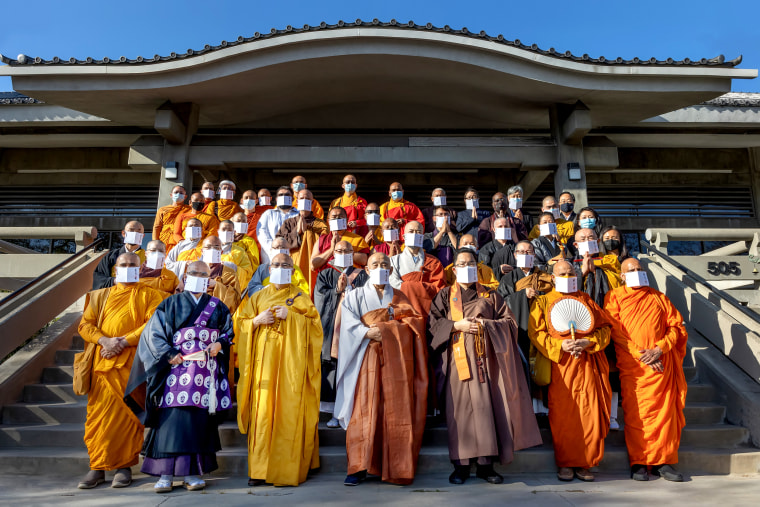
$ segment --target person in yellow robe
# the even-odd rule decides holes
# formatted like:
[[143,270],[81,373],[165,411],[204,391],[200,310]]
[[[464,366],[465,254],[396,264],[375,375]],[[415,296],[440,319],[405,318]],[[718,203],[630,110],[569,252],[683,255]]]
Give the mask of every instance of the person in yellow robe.
[[240,309],[235,320],[235,329],[240,375],[237,388],[238,423],[241,433],[248,435],[248,466],[249,485],[254,486],[266,483],[295,486],[305,481],[309,470],[319,466],[318,422],[321,382],[321,363],[320,359],[323,333],[318,312],[308,295],[290,284],[289,274],[293,268],[293,261],[288,254],[277,254],[272,259],[269,273],[274,282],[253,295]]
[[165,267],[166,247],[162,241],[158,240],[154,240],[149,242],[145,250],[146,260],[140,267],[139,278],[139,282],[163,293],[165,298],[181,290],[181,283],[178,277],[171,271]]
[[235,235],[234,236],[234,240],[235,244],[243,248],[248,255],[253,270],[254,272],[260,263],[260,256],[258,244],[257,244],[255,239],[247,234],[249,228],[248,223],[248,219],[245,213],[237,213],[230,219],[233,223]]
[[[247,290],[244,291],[243,298],[249,297],[270,284],[269,269],[269,263],[261,263],[248,284]],[[311,295],[309,283],[305,276],[297,264],[294,264],[293,272],[291,278],[291,284],[298,288],[305,293]],[[285,238],[276,236],[272,243],[272,248],[269,256],[270,258],[279,253],[289,253]]]
[[[482,262],[477,262],[477,269],[478,283],[484,286],[496,290],[499,286],[499,280],[496,279],[491,268]],[[477,254],[477,240],[472,234],[465,234],[459,239],[458,246],[459,249],[468,248],[472,250]],[[452,263],[444,268],[444,275],[447,286],[452,286],[456,281],[456,274]]]
[[171,191],[172,204],[158,208],[154,222],[152,239],[157,240],[161,240],[169,250],[176,244],[174,237],[174,224],[178,216],[190,210],[190,206],[183,203],[187,198],[187,194],[185,188],[181,185],[175,185]]
[[[554,196],[546,196],[542,202],[542,213],[551,213],[553,216],[553,223],[555,223],[557,228],[557,235],[558,239],[561,243],[566,245],[568,241],[572,242],[573,237],[575,230],[573,221],[562,218],[559,207]],[[535,224],[531,230],[528,239],[532,241],[540,237],[540,224]]]
[[143,441],[144,427],[123,400],[125,390],[141,332],[156,308],[164,298],[160,292],[140,283],[120,281],[134,279],[140,265],[140,258],[134,253],[124,253],[117,258],[116,265],[117,274],[115,286],[93,291],[87,295],[85,307],[78,331],[86,343],[95,345],[91,376],[91,384],[88,394],[84,441],[90,458],[90,470],[78,485],[79,489],[91,489],[104,482],[106,470],[116,470],[111,487],[126,487],[132,483],[131,466],[138,464]]
[[235,265],[239,283],[239,287],[246,287],[255,269],[251,263],[250,257],[245,247],[239,244],[234,241],[235,234],[233,221],[225,220],[221,222],[217,235],[222,243],[222,262],[227,262]]

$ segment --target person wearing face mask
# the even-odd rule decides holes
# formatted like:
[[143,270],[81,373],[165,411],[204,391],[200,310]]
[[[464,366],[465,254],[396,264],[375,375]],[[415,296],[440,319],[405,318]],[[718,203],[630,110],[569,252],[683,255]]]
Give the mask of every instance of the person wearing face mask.
[[210,268],[204,262],[196,261],[188,266],[186,290],[165,300],[159,305],[142,333],[128,383],[124,400],[149,430],[143,450],[142,472],[159,478],[154,487],[156,493],[171,493],[174,476],[183,477],[183,486],[190,491],[203,490],[207,483],[200,477],[218,468],[215,453],[222,449],[217,426],[226,419],[226,411],[232,407],[231,387],[228,379],[230,350],[233,334],[233,323],[229,309],[220,301],[206,294],[204,286],[210,275]]
[[330,269],[324,269],[318,274],[314,295],[315,306],[319,312],[323,330],[323,340],[321,357],[322,365],[322,382],[320,404],[320,413],[330,414],[331,418],[326,425],[331,428],[339,428],[339,421],[333,416],[335,397],[335,378],[337,365],[338,347],[338,337],[340,330],[341,315],[340,304],[347,293],[365,284],[368,279],[365,269],[353,267],[353,247],[349,242],[341,241],[336,246],[333,260],[329,264]]
[[366,242],[372,250],[375,246],[383,243],[383,239],[379,206],[377,203],[369,203],[366,208],[365,213],[365,221],[367,225],[367,232],[364,237]]
[[260,263],[260,256],[258,244],[254,238],[248,235],[248,223],[246,215],[243,213],[237,213],[230,219],[233,224],[234,234],[234,244],[244,249],[248,256],[253,270],[257,268]]
[[219,200],[209,203],[203,212],[213,215],[220,221],[229,219],[235,214],[243,211],[239,204],[233,199],[236,191],[236,187],[235,183],[229,180],[223,180],[219,185]]
[[677,462],[682,428],[685,424],[684,411],[687,391],[687,384],[682,367],[688,338],[681,314],[664,294],[650,287],[646,273],[637,259],[629,258],[622,262],[622,276],[626,285],[613,290],[606,295],[605,307],[619,331],[613,335],[621,384],[625,426],[625,437],[632,479],[639,481],[648,481],[648,467],[652,475],[662,477],[666,480],[680,482],[684,477],[671,466]]
[[[193,262],[200,260],[206,263],[211,270],[207,292],[210,295],[220,300],[234,313],[240,303],[241,297],[240,278],[238,274],[238,266],[227,257],[226,261],[223,255],[223,244],[219,236],[209,236],[203,240],[196,249],[186,251],[179,255],[177,265],[181,277],[185,275],[187,266]],[[245,253],[240,253],[241,258],[245,257]]]
[[[552,215],[552,222],[555,223],[557,231],[557,238],[561,243],[566,244],[571,240],[575,232],[574,225],[572,221],[565,220],[562,216],[559,206],[554,196],[545,196],[542,202],[542,215],[548,213]],[[541,232],[540,223],[534,225],[529,235],[528,239],[532,241],[542,236]]]
[[144,227],[139,221],[130,221],[125,226],[121,234],[124,242],[122,246],[111,250],[101,259],[93,273],[93,290],[111,287],[116,283],[115,279],[116,273],[116,262],[118,257],[124,253],[135,253],[140,259],[138,266],[145,262],[145,253],[141,246],[144,238]]
[[449,455],[455,469],[448,481],[453,484],[463,484],[470,476],[472,462],[477,463],[476,476],[492,484],[501,484],[504,478],[493,469],[494,460],[506,465],[513,460],[515,450],[536,446],[543,443],[532,410],[530,396],[516,340],[516,328],[513,316],[500,295],[478,283],[476,273],[477,257],[471,249],[461,249],[456,256],[457,283],[438,292],[431,307],[428,333],[432,366],[439,400],[444,400],[447,426]]
[[438,207],[435,211],[435,226],[433,231],[424,234],[423,245],[425,252],[438,258],[442,265],[447,266],[453,263],[454,250],[458,242],[458,239],[456,231],[451,224],[451,216],[447,208],[443,207]]
[[514,248],[514,243],[511,238],[512,231],[509,227],[509,221],[505,218],[500,218],[494,221],[495,231],[495,239],[485,244],[478,252],[479,261],[489,266],[498,280],[513,269],[515,259],[513,254]]
[[403,251],[404,247],[403,243],[404,239],[400,234],[400,229],[397,222],[389,217],[382,222],[381,226],[376,233],[377,238],[372,252],[384,253],[390,257],[397,255]]
[[141,283],[161,292],[167,297],[177,292],[182,290],[182,284],[178,277],[171,271],[165,267],[166,247],[160,240],[153,240],[148,243],[146,249],[146,261],[140,266],[139,277]]
[[379,475],[383,481],[395,484],[410,484],[414,478],[426,420],[428,381],[427,353],[424,320],[401,291],[396,290],[388,283],[388,275],[394,270],[387,255],[375,252],[369,259],[366,268],[369,281],[345,295],[340,307],[341,315],[336,383],[335,417],[346,432],[348,474],[344,482],[345,486],[357,486],[368,474]]
[[313,194],[308,190],[304,189],[297,192],[299,216],[286,219],[276,235],[285,239],[286,245],[294,262],[301,270],[309,276],[309,291],[312,295],[318,272],[311,270],[311,254],[319,241],[320,237],[329,233],[329,226],[325,221],[315,216],[312,210],[313,204]]
[[523,188],[519,185],[514,185],[508,189],[507,193],[509,214],[513,217],[521,220],[525,227],[526,231],[530,231],[533,226],[533,220],[531,216],[523,211],[522,207],[523,203],[523,197],[524,193]]
[[426,208],[422,210],[424,221],[425,232],[426,234],[434,231],[436,227],[435,217],[436,209],[440,207],[444,207],[450,215],[452,227],[456,227],[457,213],[453,208],[448,207],[446,193],[444,189],[439,187],[433,190],[431,197],[432,206]]
[[614,255],[620,263],[629,258],[631,258],[621,232],[616,226],[612,225],[604,228],[601,233],[602,241],[599,248],[604,255]]
[[321,383],[320,358],[323,336],[319,315],[309,296],[290,283],[294,263],[288,254],[278,254],[271,258],[270,277],[272,283],[254,294],[242,305],[235,319],[235,332],[240,375],[237,387],[237,417],[239,430],[248,436],[248,486],[258,486],[269,483],[279,486],[296,486],[305,481],[310,470],[319,466],[319,442],[318,432],[320,387]]
[[158,208],[155,218],[152,235],[152,240],[161,240],[169,250],[177,243],[174,240],[174,224],[178,216],[190,210],[190,206],[184,203],[187,198],[187,194],[185,188],[179,184],[173,187],[171,194],[172,204]]
[[412,221],[424,223],[424,217],[418,207],[411,202],[403,198],[404,192],[401,183],[397,182],[393,182],[390,186],[389,192],[390,200],[380,206],[381,220],[391,218],[395,220],[399,226],[401,235],[405,234],[405,229],[407,224]]
[[347,216],[345,210],[339,207],[334,207],[328,212],[330,232],[319,237],[318,241],[314,245],[311,256],[311,269],[317,273],[324,269],[327,269],[328,262],[333,258],[334,251],[339,241],[347,241],[352,244],[353,249],[354,265],[360,267],[366,265],[367,260],[370,250],[363,237],[353,233],[347,229]]
[[[250,297],[270,284],[270,264],[266,262],[260,264],[249,282],[242,295],[243,300]],[[297,264],[295,263],[291,277],[291,284],[296,287],[305,294],[310,294],[310,289],[308,281]],[[276,237],[272,243],[269,258],[281,253],[289,254],[289,250],[284,238],[280,237]]]
[[257,193],[252,188],[243,192],[239,203],[241,208],[242,209],[248,225],[248,229],[246,235],[252,238],[256,243],[258,249],[259,247],[256,237],[256,226],[260,217],[260,213],[257,213],[258,197]]
[[[531,304],[528,334],[532,344],[543,359],[550,361],[550,381],[548,389],[549,420],[559,481],[571,481],[575,477],[583,481],[593,481],[595,477],[589,468],[598,466],[604,455],[604,439],[608,435],[611,391],[608,379],[609,369],[605,354],[600,352],[609,344],[613,323],[608,313],[601,308],[583,290],[573,267],[568,261],[559,261],[554,265],[552,277],[554,289],[547,294],[536,296]],[[564,336],[553,332],[548,324],[551,318],[549,312],[554,302],[566,296],[572,296],[581,302],[593,316],[594,328],[588,333],[573,339],[570,335]]]
[[405,247],[402,252],[390,258],[393,269],[390,274],[390,283],[393,288],[401,291],[410,301],[415,310],[423,316],[426,322],[432,300],[438,291],[446,286],[443,267],[440,261],[432,255],[427,255],[422,247],[423,243],[423,225],[419,222],[413,221],[406,224]]
[[202,240],[203,237],[201,221],[195,218],[191,218],[186,222],[186,226],[183,233],[184,239],[178,242],[166,256],[165,261],[165,267],[173,272],[177,277],[181,277],[184,272],[184,264],[178,265],[178,258],[181,253],[190,250],[195,249]]
[[88,293],[78,332],[84,340],[87,350],[93,353],[89,388],[87,394],[87,418],[85,424],[84,440],[90,460],[90,470],[78,485],[78,489],[91,489],[104,482],[106,470],[116,470],[111,486],[117,488],[129,486],[132,481],[131,467],[137,464],[143,443],[144,427],[124,402],[123,398],[129,373],[143,328],[165,296],[161,293],[139,282],[139,268],[143,260],[133,252],[123,252],[115,260],[116,276],[115,283],[107,287]]
[[574,222],[576,217],[576,213],[574,212],[575,198],[574,194],[570,192],[564,192],[559,195],[559,204],[561,215],[559,218],[563,219],[567,221]]
[[201,211],[205,212],[212,203],[213,203],[216,196],[215,189],[213,182],[205,181],[202,185],[200,193],[202,194],[203,200],[203,206]]
[[595,231],[591,229],[581,229],[576,232],[574,246],[576,252],[574,260],[575,268],[583,283],[578,287],[591,297],[600,306],[604,306],[604,299],[607,292],[622,285],[622,281],[620,277],[620,266],[615,255],[602,256],[599,252],[599,242]]
[[222,262],[234,267],[238,281],[238,287],[242,289],[247,286],[254,271],[255,271],[245,247],[235,242],[235,234],[233,221],[225,220],[220,223],[218,232],[218,236],[222,243],[221,258]]
[[262,262],[271,262],[268,257],[272,242],[282,225],[287,219],[298,216],[299,212],[293,201],[293,190],[288,186],[282,186],[277,191],[276,203],[277,207],[264,212],[257,225],[257,236],[261,251]]
[[[296,175],[291,181],[291,189],[293,190],[293,194],[296,199],[300,191],[307,189],[308,186],[305,177],[301,175]],[[312,208],[311,210],[314,216],[320,219],[323,219],[325,215],[324,211],[319,202],[312,197]]]
[[465,192],[464,196],[465,204],[465,208],[457,213],[456,218],[456,228],[462,234],[473,234],[477,239],[478,228],[484,219],[488,218],[491,213],[486,209],[480,208],[479,201],[479,195],[477,191],[474,187],[468,187]]
[[593,208],[585,207],[578,212],[574,222],[574,227],[576,231],[583,228],[593,229],[599,237],[601,231],[604,227],[603,223],[598,213]]
[[354,175],[349,174],[344,177],[342,185],[344,192],[341,197],[337,198],[331,202],[330,209],[337,207],[343,208],[346,212],[347,216],[347,226],[349,231],[361,236],[366,236],[369,232],[365,215],[368,206],[367,201],[356,193],[357,185],[357,181]]
[[509,201],[504,193],[498,192],[492,196],[492,204],[494,212],[486,219],[481,222],[478,228],[478,240],[480,244],[485,244],[495,239],[495,222],[499,219],[507,219],[507,228],[511,230],[510,237],[510,241],[515,242],[520,240],[527,239],[528,233],[525,225],[520,218],[511,215],[509,208]]
[[541,235],[532,241],[535,252],[535,265],[542,270],[546,272],[551,272],[552,265],[557,261],[565,258],[565,255],[571,255],[565,244],[561,240],[558,234],[555,219],[552,213],[544,212],[539,217],[539,226]]
[[219,224],[218,218],[211,214],[203,212],[204,201],[201,193],[193,193],[190,199],[190,210],[179,215],[174,222],[174,240],[177,245],[185,238],[185,233],[188,221],[192,219],[196,219],[200,221],[202,225],[202,238],[216,234]]
[[251,190],[248,196],[249,202],[244,206],[241,204],[245,210],[248,221],[249,227],[247,235],[256,240],[257,246],[261,249],[256,233],[258,223],[261,217],[265,212],[274,208],[271,204],[272,200],[271,193],[267,188],[261,188],[256,194]]
[[[477,265],[477,271],[478,283],[490,289],[497,289],[499,285],[499,281],[495,277],[491,268],[484,263],[479,261]],[[476,238],[470,234],[465,234],[459,239],[458,248],[460,250],[466,248],[472,250],[477,255],[478,251]],[[446,285],[450,286],[456,283],[456,272],[452,262],[444,268],[444,273]]]

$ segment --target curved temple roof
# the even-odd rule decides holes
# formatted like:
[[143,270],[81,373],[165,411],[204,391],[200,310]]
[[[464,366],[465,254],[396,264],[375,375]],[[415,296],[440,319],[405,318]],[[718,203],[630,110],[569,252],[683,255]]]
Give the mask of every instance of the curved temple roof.
[[148,58],[140,56],[131,60],[123,55],[117,59],[108,58],[96,59],[91,57],[81,60],[75,58],[63,59],[56,56],[49,60],[38,57],[31,57],[21,54],[15,60],[0,53],[0,61],[11,66],[44,65],[115,65],[122,64],[141,65],[190,58],[226,48],[295,33],[363,27],[391,28],[422,31],[441,32],[466,37],[490,41],[496,44],[502,44],[542,55],[575,62],[600,65],[623,66],[676,66],[735,67],[741,63],[742,56],[727,61],[723,55],[712,58],[674,60],[670,58],[659,60],[655,58],[635,58],[628,60],[619,57],[611,59],[600,56],[595,58],[585,54],[579,56],[567,51],[563,52],[550,48],[546,50],[539,48],[537,44],[528,45],[522,43],[519,39],[509,40],[502,35],[492,36],[483,31],[473,32],[464,27],[460,29],[454,29],[447,25],[443,27],[436,27],[430,23],[419,25],[411,21],[404,23],[393,19],[389,22],[382,22],[377,19],[370,21],[357,20],[353,22],[338,21],[335,25],[323,22],[318,25],[305,25],[300,28],[288,25],[285,29],[272,29],[267,33],[256,32],[250,37],[240,36],[231,41],[223,41],[217,46],[207,45],[198,50],[188,49],[186,53],[173,52],[167,56],[156,55]]

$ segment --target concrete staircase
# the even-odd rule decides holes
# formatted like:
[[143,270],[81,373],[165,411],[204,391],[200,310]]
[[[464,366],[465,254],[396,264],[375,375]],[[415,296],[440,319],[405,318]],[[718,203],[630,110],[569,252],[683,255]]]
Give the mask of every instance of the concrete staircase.
[[[74,354],[84,346],[81,337],[75,337],[72,350],[59,350],[56,355],[56,364],[45,369],[39,383],[25,386],[23,401],[3,407],[0,429],[0,472],[8,474],[45,474],[78,476],[88,471],[88,458],[83,444],[86,398],[73,395],[72,384]],[[718,394],[712,384],[702,382],[696,366],[686,365],[685,371],[689,386],[685,413],[687,422],[682,434],[679,469],[690,474],[754,473],[760,470],[760,450],[751,446],[748,429],[725,422],[726,408],[717,402]],[[247,472],[246,436],[240,434],[234,421],[230,420],[219,428],[223,449],[219,454],[220,473],[245,476]],[[431,426],[426,431],[417,472],[446,474],[452,469],[448,457],[446,428]],[[549,430],[542,429],[543,446],[517,452],[513,464],[498,468],[505,473],[548,473],[556,471]],[[327,472],[344,472],[346,468],[345,433],[339,429],[328,429],[322,421],[319,428],[321,470]],[[610,432],[606,440],[606,453],[599,470],[619,473],[629,470],[623,430]],[[623,423],[622,408],[618,420]]]

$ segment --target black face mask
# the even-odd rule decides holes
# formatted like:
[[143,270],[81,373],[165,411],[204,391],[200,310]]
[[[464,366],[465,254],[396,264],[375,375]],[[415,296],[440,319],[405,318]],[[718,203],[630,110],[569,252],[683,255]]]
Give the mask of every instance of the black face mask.
[[621,245],[620,241],[615,239],[610,239],[612,240],[604,240],[603,243],[605,248],[608,252],[611,251],[617,250],[619,249]]
[[570,213],[573,211],[574,207],[574,203],[564,203],[560,205],[560,208],[563,213]]
[[191,202],[191,206],[193,210],[198,211],[200,211],[204,208],[205,204],[204,202]]

